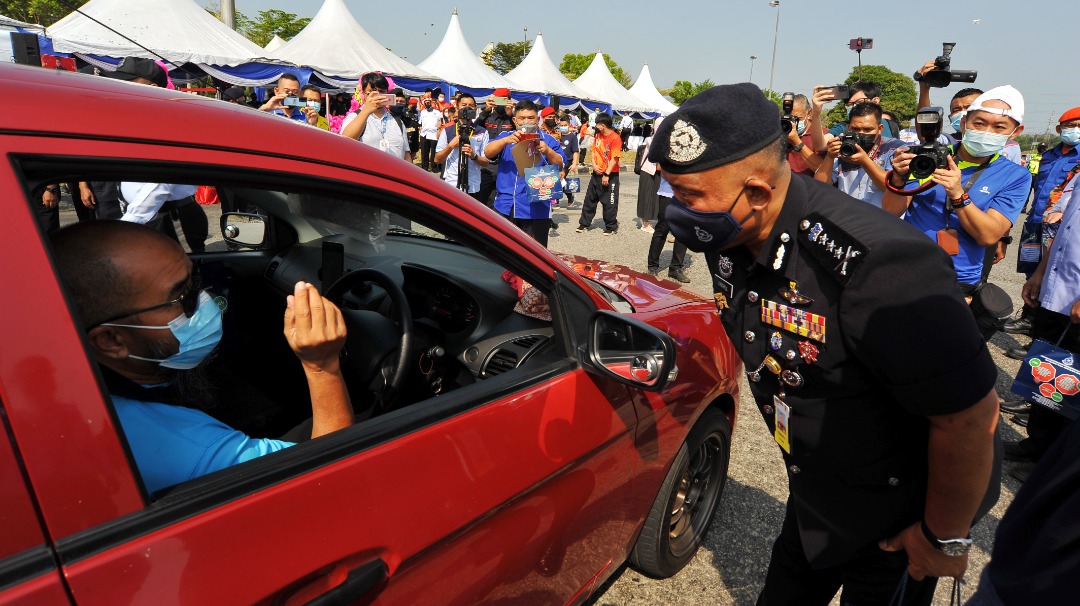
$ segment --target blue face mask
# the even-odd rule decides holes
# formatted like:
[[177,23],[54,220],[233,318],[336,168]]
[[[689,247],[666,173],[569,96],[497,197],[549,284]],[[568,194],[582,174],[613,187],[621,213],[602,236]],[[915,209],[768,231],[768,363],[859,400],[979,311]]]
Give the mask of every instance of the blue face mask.
[[190,318],[182,313],[165,326],[152,326],[113,324],[102,324],[112,326],[119,326],[155,330],[170,330],[180,345],[179,351],[163,360],[130,355],[134,359],[158,363],[161,367],[183,370],[191,369],[201,363],[218,345],[222,337],[222,313],[217,303],[204,291],[199,294],[199,301],[195,312]]
[[958,133],[961,131],[961,125],[964,117],[967,113],[962,111],[955,114],[950,118],[950,124],[954,131]]
[[314,109],[317,112],[321,110],[321,103],[316,101],[306,101],[307,107]]
[[805,134],[806,130],[807,130],[808,124],[806,120],[798,120],[796,127],[796,132],[800,137]]
[[[734,219],[730,211],[735,205],[745,190],[745,185],[736,197],[728,211],[716,212],[704,212],[691,209],[674,198],[666,208],[665,218],[672,234],[689,249],[694,252],[710,252],[722,250],[742,231],[741,221]],[[752,214],[752,212],[741,220],[746,221]]]
[[975,130],[965,131],[962,143],[964,148],[973,156],[979,158],[991,156],[1002,151],[1011,133],[1007,134],[998,134],[987,131]]
[[1073,128],[1062,129],[1060,134],[1062,142],[1066,145],[1071,146],[1077,146],[1080,141],[1080,127]]

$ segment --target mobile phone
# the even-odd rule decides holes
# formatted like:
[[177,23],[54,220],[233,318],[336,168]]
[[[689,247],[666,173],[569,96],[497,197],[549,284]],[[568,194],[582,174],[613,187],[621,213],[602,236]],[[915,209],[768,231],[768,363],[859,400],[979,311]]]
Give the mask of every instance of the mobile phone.
[[283,99],[281,104],[286,107],[306,107],[307,104],[306,100],[295,96],[291,96]]
[[494,97],[494,104],[497,106],[505,106],[508,104],[508,100],[510,100],[506,97]]
[[851,95],[851,88],[847,85],[838,85],[825,90],[828,90],[832,93],[835,100],[846,101],[850,99]]
[[396,103],[396,96],[391,94],[382,94],[378,100],[378,103],[384,107],[392,105]]

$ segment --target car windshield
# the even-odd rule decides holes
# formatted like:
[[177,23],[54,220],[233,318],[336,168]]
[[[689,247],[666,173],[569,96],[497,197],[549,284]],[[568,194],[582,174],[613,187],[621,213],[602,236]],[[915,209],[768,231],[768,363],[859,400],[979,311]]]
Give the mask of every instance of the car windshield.
[[347,235],[363,241],[379,242],[388,234],[451,241],[444,233],[391,212],[371,206],[340,198],[315,194],[290,193],[287,198],[289,210],[292,214],[304,217],[322,236],[337,235]]

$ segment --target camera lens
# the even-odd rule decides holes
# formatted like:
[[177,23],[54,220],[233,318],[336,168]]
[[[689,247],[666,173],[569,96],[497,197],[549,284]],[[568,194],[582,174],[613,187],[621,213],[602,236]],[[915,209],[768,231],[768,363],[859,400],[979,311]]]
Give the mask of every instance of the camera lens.
[[937,163],[934,158],[926,154],[920,154],[911,160],[910,165],[910,174],[916,178],[921,180],[933,175],[937,167]]
[[788,120],[781,120],[781,126],[782,130],[785,135],[791,132],[793,125],[792,121]]
[[856,154],[857,150],[855,144],[850,142],[845,142],[841,144],[838,153],[840,157],[850,157]]

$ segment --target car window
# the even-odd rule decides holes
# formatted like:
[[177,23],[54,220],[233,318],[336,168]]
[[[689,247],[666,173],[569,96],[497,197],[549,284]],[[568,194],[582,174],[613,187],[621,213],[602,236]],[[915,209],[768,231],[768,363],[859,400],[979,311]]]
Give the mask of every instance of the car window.
[[[192,482],[225,484],[213,472],[246,468],[271,482],[315,464],[308,450],[324,448],[330,457],[347,456],[374,442],[363,439],[376,424],[385,442],[387,424],[403,433],[488,402],[496,394],[538,379],[548,367],[573,365],[561,336],[549,284],[511,269],[516,254],[493,255],[490,239],[480,238],[458,219],[443,219],[435,208],[374,189],[340,183],[321,184],[307,175],[261,179],[248,175],[241,179],[215,182],[216,204],[195,204],[185,212],[204,214],[208,228],[204,251],[191,254],[203,285],[222,312],[221,342],[207,362],[171,374],[167,384],[135,385],[117,369],[100,368],[104,388],[112,397],[114,412],[151,501],[182,494]],[[301,281],[317,285],[324,294],[341,275],[383,275],[391,285],[358,277],[341,291],[339,301],[355,339],[346,342],[346,359],[360,359],[345,374],[357,421],[339,437],[311,441],[311,398],[298,362],[281,333],[287,294]],[[32,206],[48,177],[47,165],[28,172],[26,186]],[[405,315],[413,326],[410,358],[394,365]],[[65,201],[58,209],[60,228],[80,222],[73,205]],[[156,227],[184,245],[181,220],[165,220]],[[159,180],[193,184],[200,176],[174,169]],[[401,387],[391,392],[379,384],[394,372],[407,373]],[[143,167],[130,182],[153,183],[153,168]],[[169,468],[169,473],[151,478],[145,467]],[[185,443],[172,450],[161,445],[172,438]],[[93,182],[95,174],[83,172],[76,178]],[[73,313],[79,314],[78,301],[68,301]],[[210,462],[199,453],[214,450]],[[275,186],[252,187],[261,180]],[[221,443],[233,451],[222,456]]]

